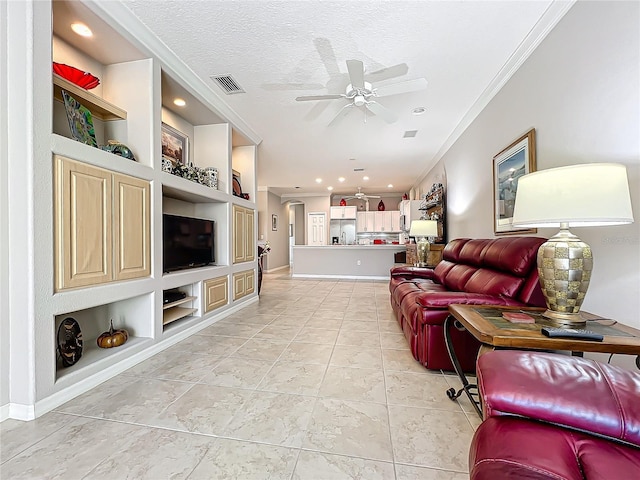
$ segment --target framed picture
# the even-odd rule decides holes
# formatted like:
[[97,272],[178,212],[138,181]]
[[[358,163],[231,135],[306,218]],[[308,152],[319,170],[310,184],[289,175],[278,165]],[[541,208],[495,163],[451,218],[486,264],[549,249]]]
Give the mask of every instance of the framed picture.
[[239,172],[235,170],[232,170],[232,194],[239,197],[244,198],[241,185],[241,177]]
[[188,164],[188,136],[168,125],[163,122],[161,135],[162,141],[162,157],[171,161],[173,165],[179,164],[186,165]]
[[532,129],[496,155],[493,159],[493,179],[494,231],[496,235],[535,233],[537,229],[520,229],[513,227],[512,220],[519,177],[536,171],[535,138],[535,129]]
[[272,231],[277,231],[278,229],[278,216],[274,214],[272,214]]

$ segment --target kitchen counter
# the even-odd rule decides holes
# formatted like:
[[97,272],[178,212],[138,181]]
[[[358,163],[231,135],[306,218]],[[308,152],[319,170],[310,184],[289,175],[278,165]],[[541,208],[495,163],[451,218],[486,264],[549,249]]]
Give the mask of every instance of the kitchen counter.
[[311,277],[369,279],[389,279],[389,269],[395,265],[394,254],[406,250],[406,246],[397,244],[381,244],[379,245],[333,245],[315,246],[301,245],[293,247],[293,277]]

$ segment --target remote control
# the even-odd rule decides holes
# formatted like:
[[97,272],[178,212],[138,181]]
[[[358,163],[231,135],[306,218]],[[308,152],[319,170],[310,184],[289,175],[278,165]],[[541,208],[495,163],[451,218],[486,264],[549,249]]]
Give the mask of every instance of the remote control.
[[599,342],[603,341],[603,335],[597,333],[589,330],[581,329],[572,329],[549,327],[542,327],[541,332],[546,336],[552,338],[568,338],[584,340],[599,341]]

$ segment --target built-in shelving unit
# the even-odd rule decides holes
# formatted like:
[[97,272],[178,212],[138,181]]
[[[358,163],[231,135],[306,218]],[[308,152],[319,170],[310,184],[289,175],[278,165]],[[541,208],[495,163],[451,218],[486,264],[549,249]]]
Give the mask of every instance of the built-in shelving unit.
[[[36,136],[43,140],[34,142],[33,169],[38,172],[34,195],[35,223],[34,239],[56,238],[52,245],[41,245],[35,263],[35,355],[34,370],[36,403],[46,403],[48,410],[207,325],[256,300],[256,255],[249,252],[240,260],[231,258],[235,239],[231,212],[235,204],[245,210],[244,235],[256,235],[256,166],[258,137],[200,80],[158,40],[146,36],[143,43],[134,35],[146,29],[120,2],[44,1],[33,4],[36,12],[33,28],[33,50],[34,87],[30,95],[44,117],[35,119]],[[215,221],[215,265],[164,274],[162,262],[163,246],[162,213],[209,219]],[[162,171],[161,131],[163,122],[184,134],[188,140],[188,162],[199,167],[216,167],[219,177],[218,188],[212,188]],[[74,140],[61,96],[64,89],[91,113],[97,145],[103,145],[112,139],[129,147],[135,156],[134,161]],[[81,360],[67,368],[58,360],[56,333],[61,322],[69,316],[78,320],[85,340]],[[91,73],[100,79],[100,85],[88,91],[53,73],[51,62],[63,63]],[[95,343],[99,335],[108,329],[110,321],[129,332],[129,340],[120,347],[101,349]],[[97,228],[85,228],[65,219],[70,205],[77,210],[101,212],[92,220]],[[91,43],[67,30],[72,21],[82,21],[94,31],[95,37]],[[58,271],[69,258],[83,269],[79,273],[71,268],[70,281],[58,281]],[[247,284],[242,296],[233,296],[231,277],[241,271]],[[238,172],[248,199],[232,196],[232,172]],[[186,293],[185,298],[163,306],[163,290],[177,289]],[[185,108],[173,106],[173,98],[178,96],[188,101]],[[256,239],[242,238],[241,243],[255,249]],[[95,204],[73,205],[76,197]],[[84,196],[76,195],[69,185],[82,188]],[[83,248],[69,247],[70,238]],[[98,187],[100,194],[86,195]]]

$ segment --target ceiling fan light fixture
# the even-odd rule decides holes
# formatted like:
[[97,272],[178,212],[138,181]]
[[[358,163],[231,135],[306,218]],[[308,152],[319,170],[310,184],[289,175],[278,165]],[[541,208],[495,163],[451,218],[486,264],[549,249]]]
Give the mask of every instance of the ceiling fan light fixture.
[[356,95],[354,98],[354,102],[355,106],[360,107],[364,105],[365,105],[366,101],[364,95]]

